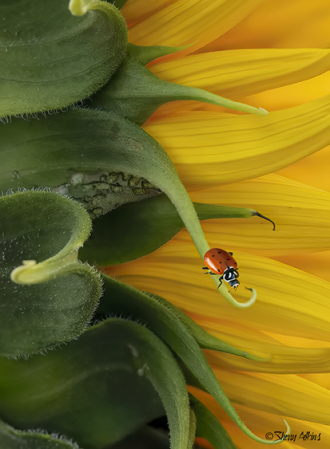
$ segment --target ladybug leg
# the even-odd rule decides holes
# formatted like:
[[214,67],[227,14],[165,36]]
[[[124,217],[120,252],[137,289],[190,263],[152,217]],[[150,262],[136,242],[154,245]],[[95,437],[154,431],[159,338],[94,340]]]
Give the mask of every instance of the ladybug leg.
[[219,279],[220,282],[217,288],[219,288],[222,284],[222,277],[223,277],[222,275]]
[[203,270],[209,270],[209,268],[207,267],[202,267]]

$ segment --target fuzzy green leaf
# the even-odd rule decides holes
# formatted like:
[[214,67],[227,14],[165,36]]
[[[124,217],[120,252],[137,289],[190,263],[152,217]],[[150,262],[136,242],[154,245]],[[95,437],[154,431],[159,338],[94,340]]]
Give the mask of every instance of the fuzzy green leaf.
[[127,31],[125,22],[119,11],[112,4],[106,3],[108,14],[96,9],[82,17],[73,17],[68,8],[69,0],[2,0],[0,7],[1,26],[0,31],[0,58],[1,62],[0,73],[0,117],[11,115],[44,111],[62,108],[85,98],[95,92],[107,82],[121,63],[126,53],[127,39]]
[[83,332],[98,302],[101,292],[101,282],[98,274],[88,265],[79,263],[77,259],[77,250],[88,237],[91,227],[91,221],[87,213],[78,203],[54,193],[41,191],[27,191],[0,197],[0,249],[2,257],[0,268],[1,311],[0,316],[0,353],[12,356],[26,355],[44,350],[77,337]]
[[62,437],[61,438],[38,431],[23,431],[17,430],[4,423],[0,419],[0,447],[4,449],[79,449],[78,445],[69,441]]
[[128,57],[119,68],[117,72],[105,86],[92,98],[91,103],[92,107],[97,107],[107,111],[113,111],[123,116],[140,125],[142,125],[161,105],[171,101],[182,100],[192,100],[199,101],[258,115],[268,115],[267,111],[230,100],[216,95],[200,89],[168,82],[160,79],[154,75],[142,64],[132,58]]
[[[184,228],[184,224],[173,204],[164,194],[138,202],[126,204],[94,221],[92,235],[81,250],[79,254],[81,259],[100,266],[121,264],[141,257],[154,251],[167,242]],[[259,214],[252,209],[193,203],[200,220],[220,218],[248,218]],[[109,233],[116,236],[115,239],[109,238]]]
[[[12,360],[0,356],[0,414],[3,419],[21,429],[42,428],[48,431],[63,434],[71,438],[84,448],[102,448],[115,442],[152,420],[165,414],[160,395],[169,414],[170,427],[173,427],[172,438],[180,442],[187,440],[189,417],[188,397],[183,377],[169,349],[145,327],[130,321],[115,318],[107,320],[88,329],[78,340],[72,341],[60,349],[51,351],[46,355],[35,355],[26,360]],[[177,448],[186,446],[173,445]]]

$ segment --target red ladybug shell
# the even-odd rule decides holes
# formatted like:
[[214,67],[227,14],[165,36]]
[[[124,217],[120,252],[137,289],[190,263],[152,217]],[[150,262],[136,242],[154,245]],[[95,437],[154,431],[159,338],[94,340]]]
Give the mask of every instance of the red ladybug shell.
[[232,267],[236,269],[238,265],[234,258],[227,252],[221,249],[217,248],[213,248],[206,252],[204,256],[204,263],[213,273],[222,275],[228,267]]

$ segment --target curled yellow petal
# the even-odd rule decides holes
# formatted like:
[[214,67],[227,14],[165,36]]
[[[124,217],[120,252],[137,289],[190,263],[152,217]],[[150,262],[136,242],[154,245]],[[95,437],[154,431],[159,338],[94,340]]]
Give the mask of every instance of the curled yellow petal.
[[169,117],[165,117],[160,121],[155,120],[145,125],[144,129],[156,139],[167,152],[174,163],[183,182],[189,190],[196,190],[212,186],[257,177],[275,171],[288,165],[319,150],[330,143],[330,96],[286,110],[273,112],[264,117],[246,116],[235,116],[228,114],[218,114],[202,111],[187,112]]
[[178,0],[169,4],[137,24],[132,26],[129,31],[130,42],[140,45],[150,45],[150,41],[154,45],[181,46],[193,44],[183,52],[190,53],[199,48],[223,34],[241,20],[260,4],[264,0],[219,0],[215,2],[214,0]]
[[212,52],[193,55],[177,60],[161,62],[150,67],[151,71],[159,77],[167,81],[203,89],[231,98],[236,98],[257,93],[298,82],[318,75],[330,69],[330,51],[326,49],[248,49],[239,50]]

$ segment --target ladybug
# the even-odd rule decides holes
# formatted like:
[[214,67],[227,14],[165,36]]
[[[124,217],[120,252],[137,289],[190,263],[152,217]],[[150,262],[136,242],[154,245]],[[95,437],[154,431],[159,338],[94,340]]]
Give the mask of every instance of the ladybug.
[[206,266],[202,268],[209,271],[205,274],[217,275],[221,275],[219,279],[220,283],[218,289],[222,283],[222,279],[230,285],[231,287],[236,289],[240,284],[237,279],[239,275],[237,268],[238,266],[236,261],[233,257],[233,252],[227,252],[218,248],[214,248],[207,251],[204,256],[204,262]]

